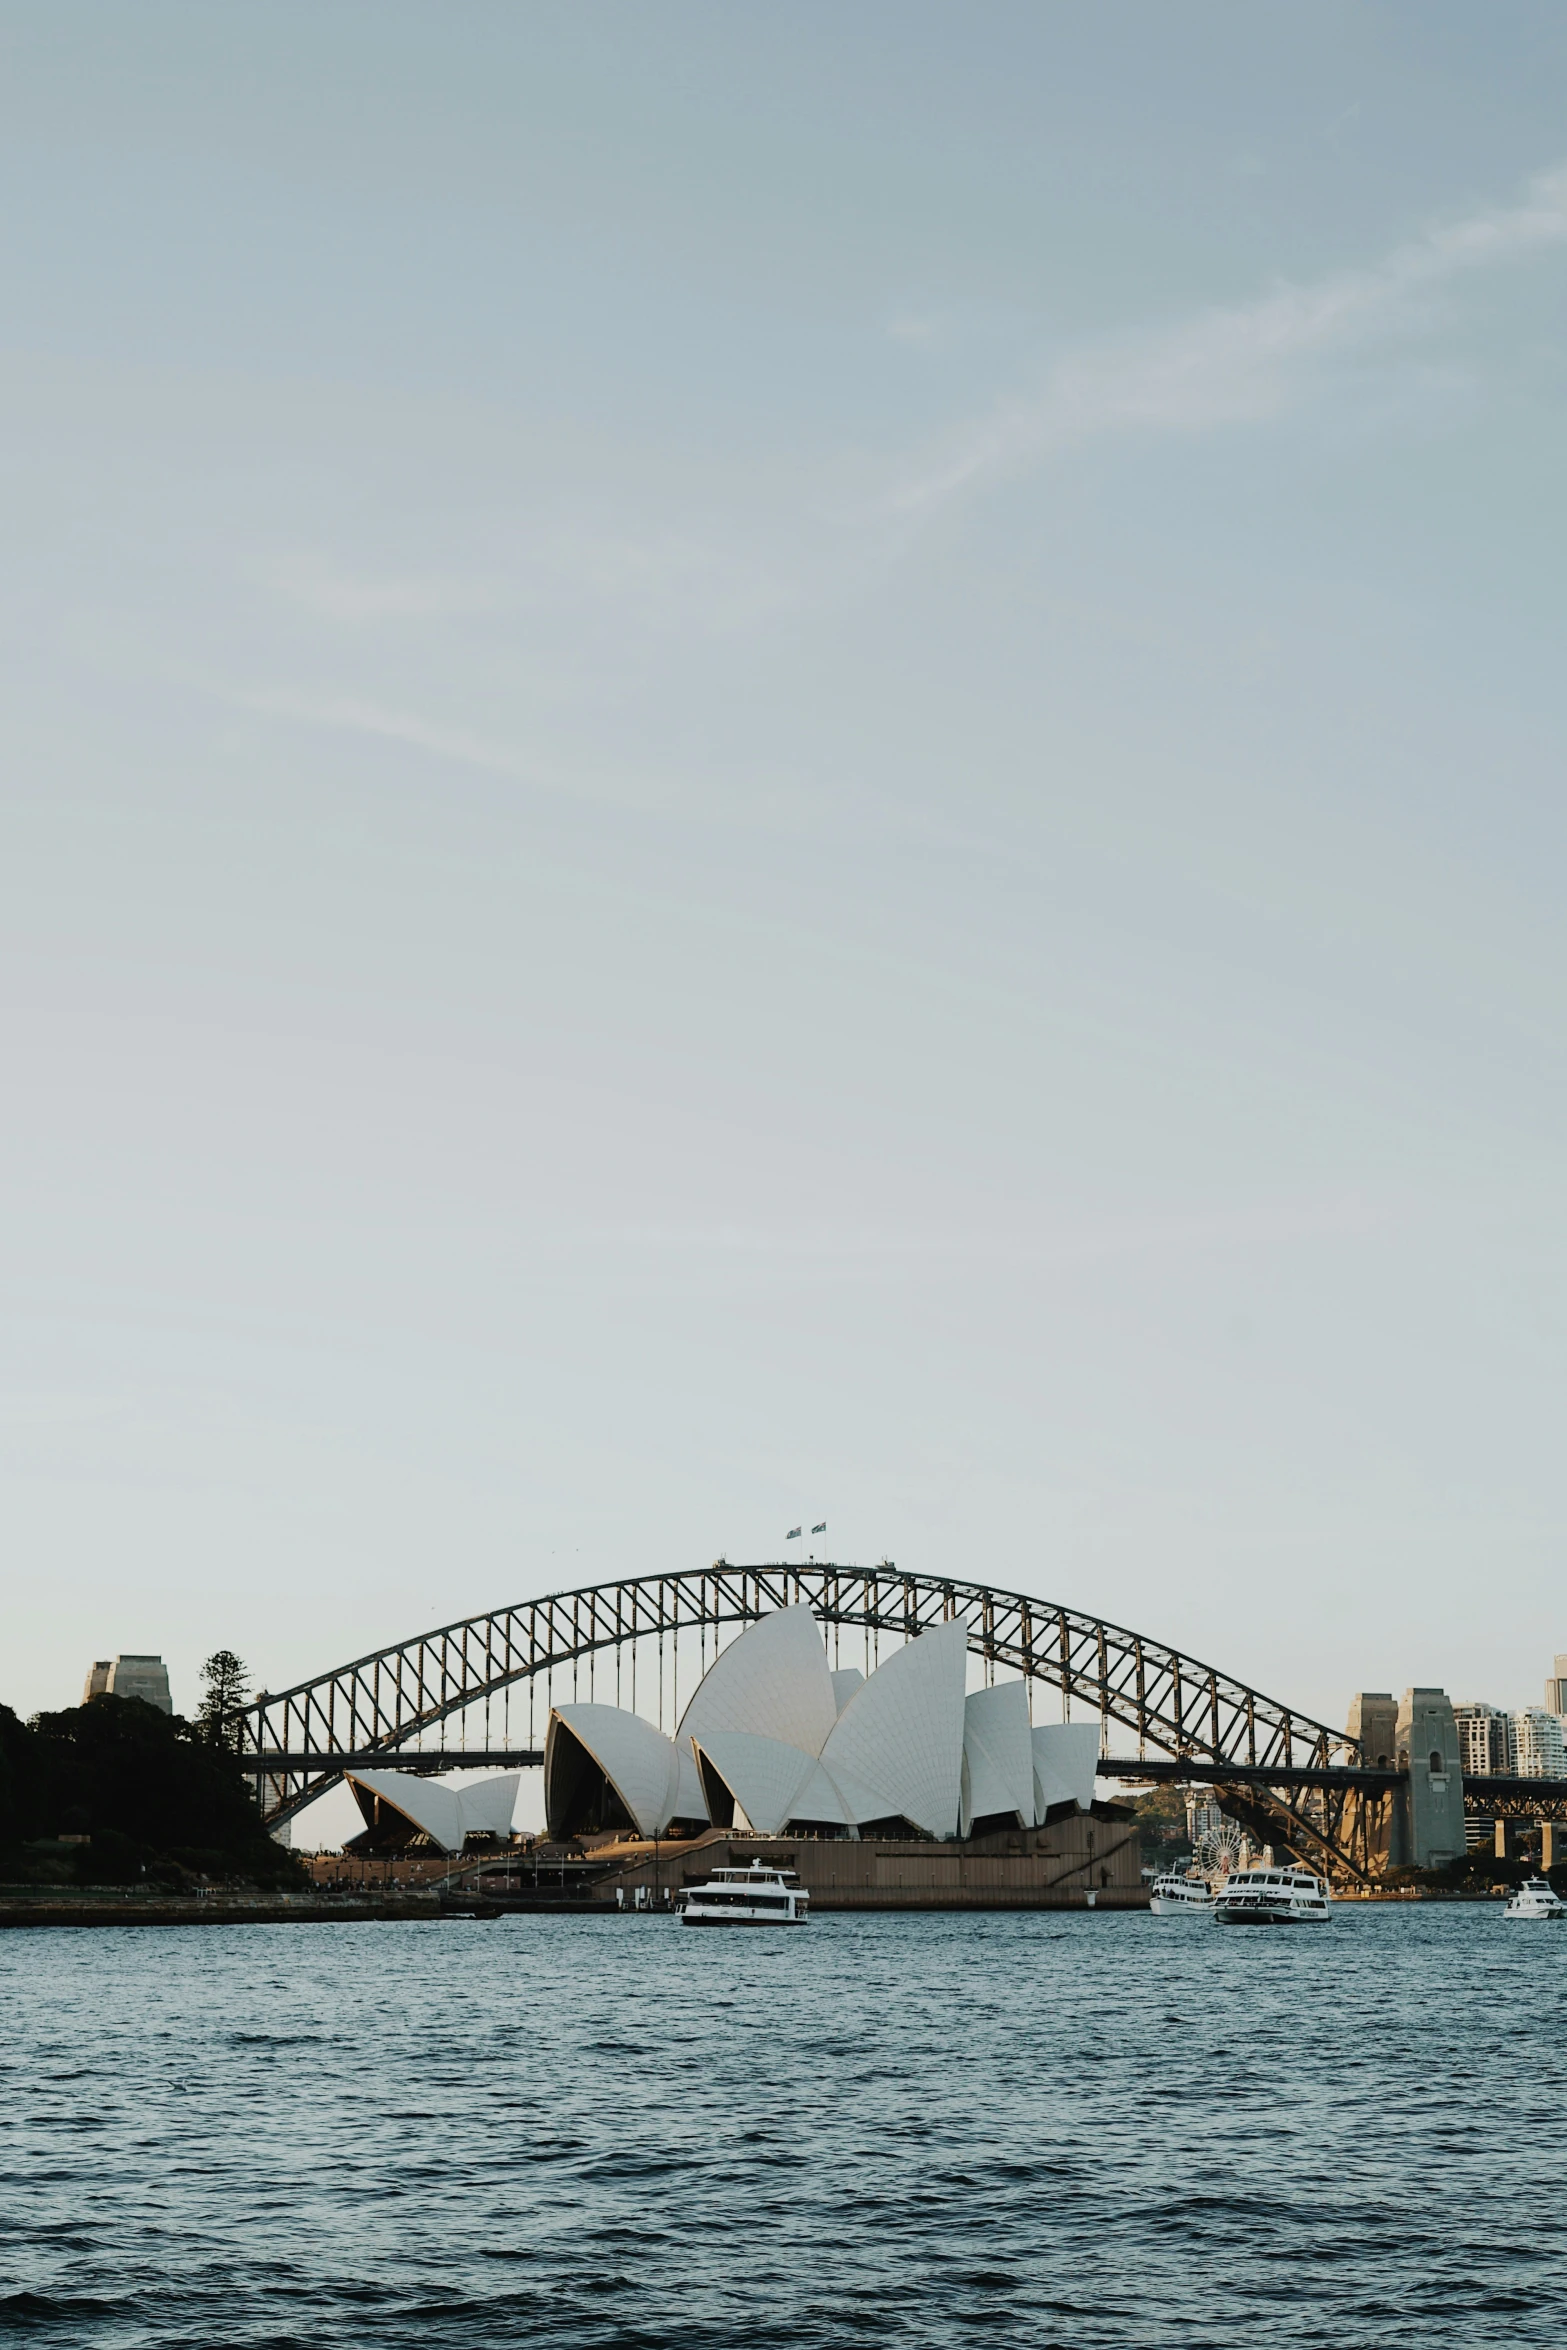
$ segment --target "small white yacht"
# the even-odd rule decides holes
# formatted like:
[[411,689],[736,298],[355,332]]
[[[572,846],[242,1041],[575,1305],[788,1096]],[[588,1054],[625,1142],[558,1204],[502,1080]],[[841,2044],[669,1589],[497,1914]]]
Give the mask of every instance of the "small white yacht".
[[747,1867],[716,1867],[706,1884],[688,1889],[681,1912],[686,1925],[739,1926],[782,1925],[808,1922],[810,1894],[800,1886],[796,1872],[753,1862]]
[[1543,1876],[1534,1876],[1516,1888],[1505,1907],[1504,1916],[1510,1919],[1556,1922],[1567,1916],[1567,1905]]
[[1255,1925],[1329,1922],[1332,1896],[1327,1880],[1302,1869],[1284,1867],[1255,1867],[1233,1872],[1218,1888],[1213,1907],[1217,1923]]
[[1150,1888],[1149,1912],[1158,1916],[1212,1917],[1215,1909],[1215,1894],[1206,1877],[1197,1871],[1168,1871],[1155,1876]]

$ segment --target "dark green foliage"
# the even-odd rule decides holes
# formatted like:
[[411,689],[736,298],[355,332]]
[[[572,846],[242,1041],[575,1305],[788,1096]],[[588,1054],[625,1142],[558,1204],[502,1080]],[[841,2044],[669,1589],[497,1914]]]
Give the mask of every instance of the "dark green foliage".
[[[1429,1885],[1436,1888],[1451,1888],[1465,1892],[1484,1892],[1506,1887],[1509,1891],[1540,1872],[1538,1834],[1519,1837],[1524,1848],[1502,1859],[1482,1847],[1439,1870],[1390,1869],[1385,1880],[1390,1884]],[[1567,1886],[1567,1866],[1557,1865],[1546,1873],[1559,1893]]]
[[97,1885],[128,1885],[138,1883],[153,1873],[161,1874],[157,1852],[131,1838],[109,1828],[94,1831],[90,1845],[76,1848],[72,1871],[79,1882]]
[[0,1704],[0,1846],[54,1831],[54,1821],[45,1821],[45,1766],[34,1734],[9,1707]]
[[201,1670],[203,1694],[196,1718],[197,1731],[209,1743],[237,1746],[237,1729],[231,1718],[249,1696],[249,1674],[243,1662],[233,1651],[221,1649],[208,1658]]
[[1179,1786],[1158,1786],[1126,1800],[1137,1817],[1145,1858],[1157,1864],[1191,1851],[1191,1839],[1187,1831],[1186,1790]]
[[79,1881],[116,1884],[176,1878],[192,1863],[202,1873],[272,1883],[296,1879],[299,1865],[266,1834],[236,1760],[224,1747],[201,1738],[189,1723],[138,1700],[104,1695],[79,1708],[42,1715],[26,1726],[6,1707],[0,1712],[0,1877],[34,1875],[23,1847],[66,1835],[90,1835],[92,1842],[53,1856],[44,1873],[57,1876],[66,1865]]

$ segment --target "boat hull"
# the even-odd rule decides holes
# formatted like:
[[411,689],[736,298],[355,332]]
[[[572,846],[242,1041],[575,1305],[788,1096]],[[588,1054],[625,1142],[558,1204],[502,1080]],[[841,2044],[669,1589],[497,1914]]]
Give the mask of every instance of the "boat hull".
[[695,1927],[734,1928],[773,1928],[803,1925],[809,1922],[808,1916],[771,1916],[719,1915],[708,1913],[692,1914],[689,1909],[682,1913],[684,1924]]
[[1221,1905],[1215,1911],[1219,1924],[1234,1926],[1293,1926],[1324,1925],[1330,1922],[1331,1913],[1305,1911],[1285,1906],[1272,1907],[1227,1908]]

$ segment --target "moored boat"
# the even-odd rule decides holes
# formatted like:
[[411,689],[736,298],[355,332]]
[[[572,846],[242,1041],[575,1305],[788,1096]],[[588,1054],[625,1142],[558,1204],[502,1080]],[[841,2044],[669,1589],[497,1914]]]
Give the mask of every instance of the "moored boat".
[[800,1886],[796,1872],[752,1862],[749,1867],[716,1867],[705,1884],[688,1889],[682,1908],[683,1921],[689,1925],[744,1926],[796,1924],[808,1922],[810,1894]]
[[1327,1922],[1331,1915],[1331,1891],[1327,1880],[1307,1871],[1286,1867],[1256,1867],[1233,1872],[1216,1891],[1213,1913],[1218,1924],[1283,1925]]
[[1215,1893],[1207,1880],[1200,1872],[1193,1871],[1167,1871],[1154,1877],[1150,1890],[1149,1908],[1152,1914],[1160,1916],[1212,1917],[1215,1907]]

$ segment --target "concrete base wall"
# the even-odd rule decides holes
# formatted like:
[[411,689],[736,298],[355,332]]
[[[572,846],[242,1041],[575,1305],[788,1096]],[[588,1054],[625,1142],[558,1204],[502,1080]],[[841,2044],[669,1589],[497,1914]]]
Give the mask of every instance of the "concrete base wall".
[[747,1866],[752,1859],[796,1870],[816,1909],[930,1909],[1086,1908],[1139,1907],[1146,1906],[1136,1819],[1110,1805],[1096,1805],[1091,1814],[1076,1814],[1041,1828],[949,1843],[874,1838],[856,1842],[711,1834],[695,1845],[666,1848],[655,1862],[646,1846],[633,1847],[624,1866],[594,1889],[596,1901],[614,1903],[617,1889],[671,1892],[704,1882],[715,1866]]

